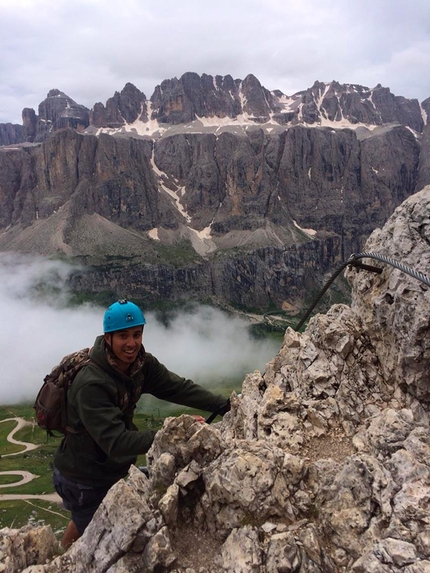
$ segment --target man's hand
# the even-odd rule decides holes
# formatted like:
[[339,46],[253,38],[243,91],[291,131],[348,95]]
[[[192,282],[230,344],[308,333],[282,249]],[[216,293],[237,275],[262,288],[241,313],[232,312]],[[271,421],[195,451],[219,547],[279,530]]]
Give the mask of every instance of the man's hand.
[[221,407],[210,415],[205,421],[206,423],[210,424],[218,415],[222,416],[229,411],[230,411],[231,404],[230,403],[230,399],[228,399]]
[[230,399],[227,399],[225,403],[220,408],[217,412],[217,414],[222,416],[229,411],[230,411],[231,406]]

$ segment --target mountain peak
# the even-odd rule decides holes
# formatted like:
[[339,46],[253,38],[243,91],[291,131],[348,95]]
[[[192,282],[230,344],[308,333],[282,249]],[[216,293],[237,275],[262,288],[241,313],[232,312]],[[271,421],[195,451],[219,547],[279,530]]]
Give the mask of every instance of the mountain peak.
[[52,89],[48,92],[47,96],[48,98],[53,97],[60,97],[58,96],[64,97],[68,99],[71,99],[63,92],[57,89]]

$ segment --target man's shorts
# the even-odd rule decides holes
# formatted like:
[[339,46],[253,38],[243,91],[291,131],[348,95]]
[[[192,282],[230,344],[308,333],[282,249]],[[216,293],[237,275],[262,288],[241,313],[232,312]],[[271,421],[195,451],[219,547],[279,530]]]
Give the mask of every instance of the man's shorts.
[[108,492],[109,488],[94,487],[74,482],[66,478],[54,467],[53,484],[57,492],[62,499],[64,508],[71,512],[71,518],[75,524],[80,535],[82,535],[92,518],[97,509]]

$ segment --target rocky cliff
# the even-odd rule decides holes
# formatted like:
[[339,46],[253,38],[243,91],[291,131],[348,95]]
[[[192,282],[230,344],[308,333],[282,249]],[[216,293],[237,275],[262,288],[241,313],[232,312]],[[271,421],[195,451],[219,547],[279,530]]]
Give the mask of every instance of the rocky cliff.
[[[430,569],[430,450],[429,427],[430,397],[430,289],[424,282],[387,264],[380,275],[353,268],[346,273],[353,290],[352,306],[334,305],[327,314],[314,316],[303,334],[287,329],[280,352],[267,364],[265,373],[253,372],[244,379],[241,396],[232,395],[232,409],[219,424],[201,425],[189,416],[166,419],[148,455],[150,475],[149,479],[132,466],[129,478],[114,485],[82,538],[70,550],[47,565],[29,567],[25,573],[149,572],[206,573],[292,572],[309,573],[427,573]],[[378,252],[422,273],[430,269],[430,185],[404,202],[382,228],[375,230],[365,246],[366,252]],[[7,530],[1,533],[18,540],[21,532]]]
[[[85,264],[85,271],[73,274],[71,289],[107,302],[114,296],[130,296],[145,304],[160,300],[178,301],[185,297],[249,309],[298,308],[321,286],[327,272],[354,252],[359,252],[373,228],[383,225],[398,204],[430,182],[428,114],[430,99],[421,103],[392,95],[387,88],[316,82],[310,89],[288,97],[278,91],[268,92],[252,74],[239,81],[229,76],[211,76],[188,73],[158,85],[150,100],[132,84],[89,111],[58,90],[51,90],[37,112],[26,108],[20,130],[8,123],[0,131],[9,145],[0,146],[0,250],[35,252],[51,256],[62,255]],[[15,132],[22,142],[11,145]]]
[[296,126],[272,135],[257,127],[244,133],[179,133],[156,139],[80,134],[71,129],[57,131],[42,144],[0,148],[0,227],[0,249],[56,255],[63,254],[87,263],[86,272],[74,275],[72,288],[92,294],[111,292],[149,302],[163,297],[178,301],[183,295],[250,307],[280,307],[285,302],[302,301],[307,292],[319,287],[325,272],[353,252],[359,252],[373,228],[384,223],[399,203],[429,181],[427,138],[420,141],[404,126],[384,127],[362,138],[354,131]]

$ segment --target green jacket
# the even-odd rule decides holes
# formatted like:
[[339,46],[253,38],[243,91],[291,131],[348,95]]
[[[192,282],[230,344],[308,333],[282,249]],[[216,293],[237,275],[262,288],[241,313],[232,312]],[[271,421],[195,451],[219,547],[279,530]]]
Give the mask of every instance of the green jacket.
[[169,371],[153,355],[144,352],[142,346],[143,364],[139,370],[130,377],[122,373],[109,363],[103,336],[98,336],[91,351],[91,362],[80,370],[76,376],[68,392],[68,405],[67,410],[68,424],[79,433],[68,433],[62,441],[55,455],[54,464],[65,477],[76,482],[95,487],[109,487],[125,476],[131,464],[135,463],[137,455],[146,453],[154,440],[155,431],[138,431],[132,420],[136,403],[142,394],[148,393],[158,398],[182,405],[214,412],[218,410],[226,401],[225,397],[215,395],[198,385]]

